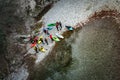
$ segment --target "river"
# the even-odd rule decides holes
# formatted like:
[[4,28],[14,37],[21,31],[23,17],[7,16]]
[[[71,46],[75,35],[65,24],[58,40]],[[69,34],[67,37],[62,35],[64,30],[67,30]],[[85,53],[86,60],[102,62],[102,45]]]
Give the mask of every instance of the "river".
[[[63,66],[61,70],[62,71],[54,71],[51,76],[50,76],[45,80],[120,80],[120,75],[119,77],[120,71],[120,45],[119,47],[120,41],[120,32],[119,28],[120,24],[116,23],[115,19],[111,18],[103,18],[105,19],[100,19],[92,21],[85,25],[82,29],[77,32],[75,32],[76,36],[75,37],[74,32],[68,40],[67,40],[70,45],[71,45],[72,49],[72,61],[70,65],[64,68]],[[74,36],[75,41],[70,43],[69,42],[72,36],[73,38]]]

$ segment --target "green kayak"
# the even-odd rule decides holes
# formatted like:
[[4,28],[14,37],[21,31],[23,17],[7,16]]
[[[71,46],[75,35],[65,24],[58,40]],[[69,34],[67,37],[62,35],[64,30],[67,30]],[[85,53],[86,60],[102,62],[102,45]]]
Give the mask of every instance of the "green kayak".
[[56,26],[56,23],[50,23],[52,24],[48,24],[48,26]]
[[59,38],[55,37],[54,35],[52,38],[52,39],[57,42],[60,41]]

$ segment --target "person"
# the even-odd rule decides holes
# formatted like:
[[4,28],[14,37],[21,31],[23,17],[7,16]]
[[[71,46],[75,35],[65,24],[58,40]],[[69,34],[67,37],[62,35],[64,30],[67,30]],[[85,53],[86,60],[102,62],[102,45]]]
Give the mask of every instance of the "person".
[[43,46],[42,46],[38,49],[42,52],[45,52],[45,50]]
[[41,45],[40,50],[44,49],[43,45],[42,47]]
[[60,30],[62,29],[62,24],[63,23],[59,22]]
[[42,37],[40,37],[40,41],[44,44],[44,42]]
[[39,37],[35,36],[34,41],[36,44],[38,42],[38,38]]
[[48,35],[51,34],[47,31],[49,30],[46,30],[46,34]]
[[38,49],[35,45],[34,49],[36,53],[38,53]]
[[45,41],[47,45],[49,45],[48,42],[47,38],[45,38]]
[[49,36],[52,42],[53,42],[52,34],[49,35]]
[[58,32],[59,30],[58,25],[59,27],[59,22],[56,22],[56,28]]
[[33,43],[34,41],[31,35],[30,37],[30,42]]
[[46,29],[44,27],[43,31],[46,35]]

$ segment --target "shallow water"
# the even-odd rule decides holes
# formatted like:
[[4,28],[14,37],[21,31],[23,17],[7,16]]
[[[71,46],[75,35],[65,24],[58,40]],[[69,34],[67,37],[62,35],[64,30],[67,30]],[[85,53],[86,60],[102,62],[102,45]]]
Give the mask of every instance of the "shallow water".
[[[113,18],[105,18],[103,19],[95,20],[87,24],[78,32],[73,33],[71,36],[67,41],[70,44],[72,48],[72,60],[71,65],[69,65],[66,67],[62,67],[61,71],[54,71],[51,76],[50,76],[45,80],[120,80],[120,54],[120,45],[119,47],[120,41],[120,35],[119,24],[117,24]],[[75,41],[73,42],[71,42],[71,40],[74,36]],[[76,36],[74,35],[77,34]]]

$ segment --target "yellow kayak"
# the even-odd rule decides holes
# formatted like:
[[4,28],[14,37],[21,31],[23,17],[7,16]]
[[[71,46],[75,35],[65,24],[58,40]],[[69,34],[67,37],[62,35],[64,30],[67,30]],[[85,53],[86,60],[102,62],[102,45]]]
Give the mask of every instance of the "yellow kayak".
[[39,38],[39,41],[42,37],[43,38],[42,34]]
[[39,40],[38,43],[39,44],[42,42]]
[[42,47],[40,47],[40,51],[43,52],[47,51]]
[[42,44],[41,43],[40,39],[44,37],[42,36],[40,36],[38,40],[38,44]]

